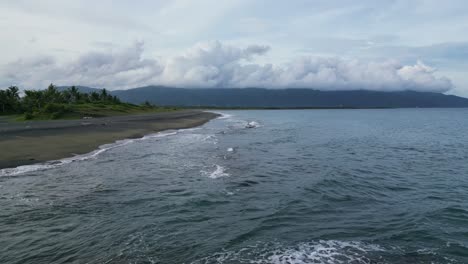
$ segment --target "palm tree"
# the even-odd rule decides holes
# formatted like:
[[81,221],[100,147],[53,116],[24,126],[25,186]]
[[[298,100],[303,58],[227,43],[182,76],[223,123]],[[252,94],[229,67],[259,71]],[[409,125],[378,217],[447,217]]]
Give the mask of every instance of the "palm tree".
[[74,86],[73,86],[67,91],[69,91],[71,95],[71,99],[73,103],[74,103],[78,102],[81,98],[81,95],[77,88]]
[[2,113],[9,112],[14,112],[18,110],[19,102],[20,99],[19,94],[19,90],[17,86],[11,86],[6,90],[0,90],[0,102],[2,110]]
[[16,86],[10,86],[7,91],[8,92],[10,93],[11,98],[15,100],[19,100],[19,88]]
[[57,89],[55,85],[51,84],[50,84],[45,92],[45,99],[47,103],[62,103],[63,101],[62,95]]
[[44,102],[45,97],[43,91],[27,90],[25,90],[25,97],[23,98],[23,102],[28,111],[31,111],[35,109],[40,109]]
[[100,100],[100,96],[99,93],[98,93],[94,91],[90,93],[90,97],[89,95],[91,101],[94,102],[98,102]]
[[108,94],[106,89],[105,88],[101,90],[100,95],[100,97],[99,95],[101,101],[107,101],[108,99]]
[[71,104],[72,102],[72,96],[69,90],[64,90],[66,91],[62,91],[61,94],[63,99],[65,103]]
[[2,113],[5,113],[7,101],[7,98],[6,91],[2,90],[0,90],[0,104],[2,108]]
[[113,103],[120,104],[121,103],[120,99],[116,96],[111,96]]

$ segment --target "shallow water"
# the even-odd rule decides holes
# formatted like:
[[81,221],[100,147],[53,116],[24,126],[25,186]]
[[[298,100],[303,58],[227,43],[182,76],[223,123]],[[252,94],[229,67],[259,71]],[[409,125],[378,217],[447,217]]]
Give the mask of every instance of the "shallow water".
[[[395,109],[391,110],[300,110],[278,111],[226,111],[224,117],[214,120],[199,128],[167,132],[105,146],[91,154],[48,164],[0,171],[0,263],[468,263],[468,109]],[[245,128],[249,121],[254,128]]]

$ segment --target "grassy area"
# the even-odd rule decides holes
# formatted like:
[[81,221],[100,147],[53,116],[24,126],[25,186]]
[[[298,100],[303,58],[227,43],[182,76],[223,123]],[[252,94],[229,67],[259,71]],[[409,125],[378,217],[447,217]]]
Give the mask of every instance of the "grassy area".
[[122,103],[117,104],[97,103],[85,103],[83,104],[74,104],[70,105],[64,104],[56,104],[34,112],[16,116],[16,121],[37,120],[71,119],[81,119],[87,117],[100,117],[137,114],[173,111],[178,110],[178,108],[172,107],[161,107],[145,105],[137,105]]
[[141,105],[137,105],[121,103],[121,104],[112,105],[102,104],[83,104],[73,105],[72,110],[67,116],[76,116],[81,118],[86,116],[95,117],[99,117],[120,115],[139,114],[143,113],[162,112],[178,110],[177,108],[171,107],[172,108],[165,107],[161,107]]

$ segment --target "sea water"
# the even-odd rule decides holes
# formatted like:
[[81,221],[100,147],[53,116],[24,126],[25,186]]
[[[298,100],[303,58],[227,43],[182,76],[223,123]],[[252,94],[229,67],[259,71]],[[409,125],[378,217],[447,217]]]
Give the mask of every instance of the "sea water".
[[223,116],[197,128],[165,132],[103,146],[90,154],[42,164],[0,171],[0,263],[468,263],[468,109],[381,109],[377,110],[304,110],[222,111]]

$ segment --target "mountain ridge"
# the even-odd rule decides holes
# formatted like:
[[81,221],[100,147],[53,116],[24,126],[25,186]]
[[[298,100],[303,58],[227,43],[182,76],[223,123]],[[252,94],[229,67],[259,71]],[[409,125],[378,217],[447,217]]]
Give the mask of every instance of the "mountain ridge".
[[[468,98],[432,92],[404,91],[388,91],[388,92],[364,90],[334,91],[325,91],[303,88],[277,89],[255,88],[181,88],[161,86],[146,86],[123,90],[109,91],[124,101],[137,104],[147,101],[154,104],[164,106],[204,107],[245,108],[392,108],[441,107],[445,108],[468,107]],[[82,92],[89,92],[98,89],[84,86],[77,86]],[[59,88],[64,89],[69,86],[63,86]]]

